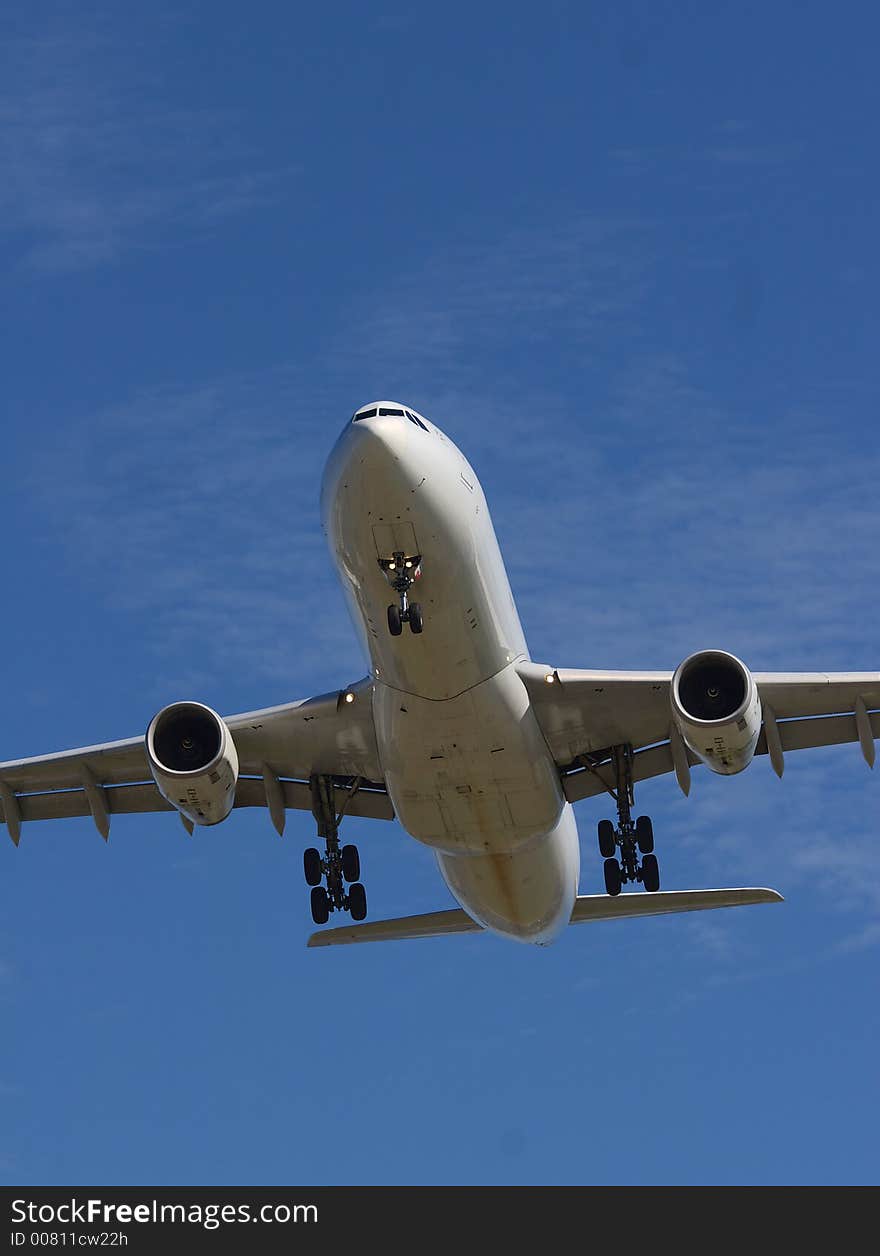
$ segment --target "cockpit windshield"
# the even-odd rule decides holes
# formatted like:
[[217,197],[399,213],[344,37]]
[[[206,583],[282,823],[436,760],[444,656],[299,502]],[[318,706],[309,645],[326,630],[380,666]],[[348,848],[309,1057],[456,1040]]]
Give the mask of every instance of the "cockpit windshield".
[[354,413],[351,421],[355,422],[376,417],[395,417],[406,418],[414,425],[427,433],[431,430],[426,424],[421,417],[409,409],[397,406],[373,404]]

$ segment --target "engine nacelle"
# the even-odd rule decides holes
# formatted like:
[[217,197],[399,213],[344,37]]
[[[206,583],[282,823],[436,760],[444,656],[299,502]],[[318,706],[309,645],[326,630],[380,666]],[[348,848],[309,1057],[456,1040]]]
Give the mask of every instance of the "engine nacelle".
[[179,702],[163,708],[150,723],[146,736],[146,751],[153,777],[162,796],[195,825],[212,825],[224,820],[233,808],[239,771],[239,759],[230,731],[221,717],[209,707],[195,702]]
[[747,667],[736,656],[720,651],[702,651],[688,657],[674,673],[670,694],[674,720],[686,745],[705,765],[718,774],[732,775],[744,770],[752,760],[761,729],[762,711],[757,686]]

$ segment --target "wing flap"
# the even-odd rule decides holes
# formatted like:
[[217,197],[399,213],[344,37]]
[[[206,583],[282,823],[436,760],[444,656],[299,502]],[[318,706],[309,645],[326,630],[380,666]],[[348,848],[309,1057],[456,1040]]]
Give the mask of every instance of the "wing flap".
[[[40,820],[90,816],[91,809],[84,789],[15,796],[15,801],[21,822]],[[154,784],[150,783],[110,786],[103,790],[110,815],[174,811],[173,807],[162,797]],[[345,801],[345,814],[367,818],[389,820],[394,818],[393,807],[386,791],[375,787],[362,787],[349,797],[349,790],[343,785],[333,787],[339,811]],[[236,788],[235,807],[266,807],[267,801],[264,783],[261,779],[241,778]],[[311,811],[311,797],[308,782],[281,780],[285,809]],[[0,799],[0,823],[6,820],[4,805]]]
[[[18,796],[16,800],[22,821],[26,821],[91,816],[91,810],[85,791],[81,789]],[[144,813],[174,810],[160,794],[154,784],[141,783],[132,785],[110,786],[103,790],[109,814]]]
[[777,720],[782,720],[853,712],[859,697],[863,700],[868,710],[880,708],[880,673],[753,673],[763,703],[771,707]]
[[[783,752],[858,742],[859,734],[855,715],[836,715],[781,721],[778,725]],[[582,768],[563,775],[563,790],[568,801],[575,802],[604,793],[614,787],[614,775],[609,763],[600,762],[591,770]],[[633,755],[632,780],[637,782],[672,772],[674,767],[669,741],[638,751]],[[880,711],[868,714],[870,726],[874,739],[880,738]],[[756,749],[756,755],[768,754],[766,733],[762,730]],[[691,752],[686,752],[690,766],[698,766],[700,762]]]

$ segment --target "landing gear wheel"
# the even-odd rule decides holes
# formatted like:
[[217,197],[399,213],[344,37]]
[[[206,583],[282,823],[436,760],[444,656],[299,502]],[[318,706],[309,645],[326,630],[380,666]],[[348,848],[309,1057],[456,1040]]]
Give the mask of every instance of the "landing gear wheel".
[[642,864],[642,880],[645,890],[650,893],[658,892],[660,885],[659,867],[657,859],[655,855],[649,853],[643,857]]
[[323,878],[323,866],[320,852],[315,848],[307,848],[303,855],[303,860],[305,879],[307,884],[312,887],[319,886]]
[[604,875],[606,891],[610,896],[616,896],[620,893],[622,881],[621,870],[620,866],[617,860],[613,858],[607,858],[604,863]]
[[598,823],[598,838],[600,853],[606,859],[614,857],[616,850],[616,841],[614,827],[611,821],[603,820]]
[[357,847],[353,845],[344,845],[341,851],[341,861],[342,875],[347,882],[355,882],[359,880],[360,876],[360,872],[359,853]]
[[399,608],[396,605],[392,604],[388,606],[387,614],[389,630],[392,636],[399,636],[402,632],[402,626]]
[[348,911],[356,922],[365,919],[367,911],[366,892],[360,881],[360,862],[358,848],[352,844],[339,847],[339,826],[345,814],[347,805],[360,787],[361,777],[354,777],[340,806],[337,800],[340,784],[338,778],[326,775],[313,774],[309,779],[311,810],[318,827],[318,837],[326,842],[326,854],[320,855],[318,849],[310,848],[304,852],[304,869],[307,879],[312,886],[310,901],[313,920],[320,925],[327,923],[331,912]]
[[327,892],[321,885],[312,889],[310,900],[312,917],[315,924],[321,925],[326,924],[329,918],[329,901]]
[[408,609],[408,619],[411,631],[415,634],[420,634],[423,629],[423,618],[420,604],[416,603],[411,603]]
[[[598,823],[599,848],[604,860],[604,876],[607,893],[615,897],[627,883],[641,883],[648,893],[659,891],[660,881],[658,862],[653,852],[655,842],[652,822],[649,816],[632,817],[634,802],[633,777],[634,756],[632,746],[627,743],[614,746],[598,755],[580,756],[579,764],[594,774],[616,803],[618,820],[616,826],[608,819]],[[599,766],[613,770],[613,785],[598,771]]]
[[352,917],[356,921],[362,921],[366,916],[367,912],[366,893],[363,885],[359,883],[355,883],[349,886],[348,894],[349,906],[349,911]]
[[651,818],[646,816],[637,817],[635,828],[636,842],[642,854],[650,854],[654,849],[654,838]]

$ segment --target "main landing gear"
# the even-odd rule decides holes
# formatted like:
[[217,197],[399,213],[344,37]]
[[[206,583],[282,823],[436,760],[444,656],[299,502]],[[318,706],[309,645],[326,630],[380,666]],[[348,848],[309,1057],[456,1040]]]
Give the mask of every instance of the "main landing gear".
[[401,636],[403,623],[408,622],[411,630],[415,634],[420,634],[423,629],[423,621],[421,605],[408,602],[408,591],[421,574],[421,555],[407,555],[401,551],[396,551],[390,559],[379,559],[380,565],[393,589],[397,592],[399,600],[397,605],[389,604],[387,612],[389,630],[392,636]]
[[316,847],[305,849],[303,860],[306,883],[311,887],[311,911],[314,922],[320,925],[326,923],[331,911],[348,911],[354,920],[361,921],[367,916],[366,892],[360,881],[360,862],[357,847],[352,845],[339,846],[338,831],[346,804],[356,791],[361,781],[356,778],[338,816],[335,810],[334,784],[332,777],[315,775],[310,778],[312,809],[318,828],[318,837],[324,840],[326,854],[322,856]]
[[632,747],[627,745],[613,747],[612,758],[616,781],[616,789],[608,789],[617,804],[618,820],[617,829],[608,819],[598,823],[598,837],[600,852],[604,859],[604,878],[608,895],[617,896],[625,882],[641,882],[647,892],[659,891],[660,882],[658,861],[654,853],[654,838],[651,818],[642,815],[633,822],[631,812],[634,801],[632,774]]

